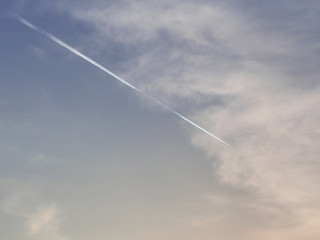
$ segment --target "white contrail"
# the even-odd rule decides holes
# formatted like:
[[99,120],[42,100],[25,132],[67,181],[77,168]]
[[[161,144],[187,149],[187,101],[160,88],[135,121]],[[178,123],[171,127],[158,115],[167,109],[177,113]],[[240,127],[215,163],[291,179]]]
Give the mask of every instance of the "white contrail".
[[72,47],[67,44],[61,40],[50,34],[21,17],[15,14],[16,13],[11,13],[11,14],[15,19],[34,30],[38,32],[52,40],[58,44],[72,52],[87,61],[113,77],[119,81],[150,99],[176,115],[197,128],[229,147],[231,146],[226,142],[220,138],[211,133],[195,123],[177,112],[165,104],[161,102],[154,98],[150,95],[137,88],[123,79],[118,76],[100,64],[88,57]]

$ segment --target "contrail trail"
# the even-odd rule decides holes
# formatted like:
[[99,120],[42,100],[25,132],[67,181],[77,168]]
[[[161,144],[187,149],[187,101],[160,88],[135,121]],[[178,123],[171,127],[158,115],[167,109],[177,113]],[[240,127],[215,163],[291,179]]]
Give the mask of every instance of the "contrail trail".
[[20,22],[25,25],[52,40],[61,46],[67,49],[82,58],[100,69],[113,77],[124,84],[160,105],[164,108],[173,113],[190,124],[209,135],[224,144],[229,147],[231,147],[228,143],[213,134],[195,123],[174,110],[165,104],[156,99],[150,95],[137,88],[123,79],[118,76],[103,66],[72,47],[49,33],[34,25],[28,21],[14,13],[11,12],[12,17],[13,17]]

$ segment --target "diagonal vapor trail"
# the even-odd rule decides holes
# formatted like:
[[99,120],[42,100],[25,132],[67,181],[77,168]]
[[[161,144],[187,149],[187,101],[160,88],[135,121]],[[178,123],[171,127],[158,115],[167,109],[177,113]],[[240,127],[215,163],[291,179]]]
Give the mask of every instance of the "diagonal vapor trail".
[[141,94],[150,99],[159,105],[171,112],[190,124],[209,135],[224,144],[229,147],[232,147],[228,143],[213,134],[195,123],[174,110],[165,104],[156,99],[147,93],[144,92],[138,88],[129,83],[112,72],[103,66],[87,56],[72,47],[49,33],[34,25],[28,21],[14,13],[11,12],[11,16],[23,24],[36,31],[57,43],[58,44],[92,64],[113,77],[127,86],[131,88]]

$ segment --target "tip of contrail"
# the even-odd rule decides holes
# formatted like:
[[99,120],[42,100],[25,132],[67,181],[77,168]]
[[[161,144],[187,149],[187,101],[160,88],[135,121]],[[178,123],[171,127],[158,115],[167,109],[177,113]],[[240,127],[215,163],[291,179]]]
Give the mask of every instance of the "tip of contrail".
[[63,47],[72,52],[93,65],[115,78],[117,80],[134,90],[138,92],[166,109],[180,118],[202,131],[222,143],[226,146],[231,147],[231,145],[207,130],[203,128],[197,124],[176,111],[147,93],[144,92],[130,83],[120,77],[89,57],[77,50],[61,40],[47,32],[29,22],[15,13],[11,11],[10,14],[11,16],[23,24],[45,36],[58,44]]
[[20,22],[31,28],[35,30],[37,30],[37,28],[32,24],[26,20],[15,13],[11,11],[10,14],[10,16],[14,18]]
[[19,21],[23,20],[24,19],[19,16],[19,15],[12,11],[9,11],[9,16],[14,18]]

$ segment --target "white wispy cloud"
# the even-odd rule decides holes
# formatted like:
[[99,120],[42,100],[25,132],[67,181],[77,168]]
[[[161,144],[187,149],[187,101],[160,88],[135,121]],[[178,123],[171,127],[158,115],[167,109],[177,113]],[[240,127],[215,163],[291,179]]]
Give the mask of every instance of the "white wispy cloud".
[[[190,225],[197,227],[212,226],[218,222],[223,226],[231,223],[235,227],[237,223],[249,221],[253,224],[244,225],[233,235],[226,227],[216,231],[227,239],[277,239],[313,239],[319,235],[317,224],[320,214],[318,185],[320,184],[318,159],[320,155],[318,130],[320,113],[317,106],[320,101],[319,86],[317,79],[319,74],[319,57],[317,53],[319,45],[315,22],[319,20],[314,1],[306,1],[302,8],[297,8],[296,0],[289,4],[273,2],[279,9],[266,9],[262,7],[248,7],[244,10],[231,1],[227,5],[217,1],[200,3],[191,1],[181,2],[164,0],[156,3],[144,1],[123,1],[110,5],[99,2],[74,6],[59,2],[60,9],[69,13],[75,18],[92,25],[97,31],[93,38],[101,49],[104,44],[104,39],[110,38],[132,48],[146,47],[144,51],[129,58],[124,64],[125,78],[133,81],[141,88],[167,103],[177,107],[186,108],[184,101],[193,102],[192,117],[211,131],[215,132],[235,146],[233,150],[222,150],[205,136],[194,131],[192,135],[192,142],[206,152],[213,159],[213,172],[220,182],[237,190],[247,192],[248,197],[241,205],[227,198],[223,200],[230,208],[224,207],[225,212],[219,212],[219,217],[212,215],[190,220]],[[251,219],[238,217],[245,212]],[[217,204],[212,201],[212,209]]]
[[32,183],[16,179],[11,180],[9,179],[0,179],[1,184],[0,191],[0,211],[20,221],[24,222],[25,228],[24,229],[18,225],[14,226],[16,232],[20,234],[19,236],[25,239],[40,240],[67,240],[69,238],[60,233],[60,228],[62,221],[61,217],[62,213],[55,203],[46,204],[43,198],[35,189]]
[[67,240],[68,238],[64,236],[59,233],[59,228],[61,223],[60,216],[60,212],[58,208],[53,204],[44,207],[40,207],[33,213],[27,218],[26,223],[27,230],[29,237],[33,239],[56,240]]

